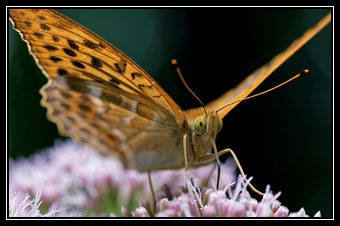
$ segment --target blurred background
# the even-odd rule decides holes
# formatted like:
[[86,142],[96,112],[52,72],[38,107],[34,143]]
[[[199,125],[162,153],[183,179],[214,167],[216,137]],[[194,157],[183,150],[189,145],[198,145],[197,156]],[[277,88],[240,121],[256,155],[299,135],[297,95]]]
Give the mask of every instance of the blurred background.
[[[189,8],[137,9],[61,9],[57,10],[93,31],[121,50],[149,73],[182,108],[186,109],[200,106],[197,100],[186,90],[170,64],[172,57],[177,59],[187,83],[205,104],[237,85],[249,74],[266,63],[277,54],[282,51],[330,11],[330,9],[296,8]],[[237,155],[246,174],[254,177],[252,184],[262,192],[269,183],[274,193],[282,191],[280,201],[292,211],[297,211],[302,207],[312,216],[320,209],[322,217],[331,217],[332,213],[332,30],[330,24],[269,77],[254,93],[258,93],[274,86],[288,79],[307,68],[311,71],[308,75],[266,95],[241,103],[224,118],[224,127],[217,137],[217,149],[231,148]],[[27,156],[46,147],[52,146],[58,134],[55,124],[46,119],[46,109],[40,106],[41,97],[38,91],[47,81],[28,53],[27,47],[9,23],[9,153],[10,157],[16,159],[21,156]]]

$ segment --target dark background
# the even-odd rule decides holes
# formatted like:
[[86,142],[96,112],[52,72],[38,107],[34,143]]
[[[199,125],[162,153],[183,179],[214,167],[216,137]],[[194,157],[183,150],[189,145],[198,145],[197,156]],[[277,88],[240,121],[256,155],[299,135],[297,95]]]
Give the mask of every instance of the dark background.
[[[62,9],[58,10],[96,33],[120,49],[149,73],[170,95],[183,109],[198,107],[199,104],[184,87],[170,64],[171,58],[176,58],[180,63],[182,72],[188,84],[200,98],[206,104],[236,85],[252,72],[263,65],[328,13],[330,9],[296,8],[188,8],[133,9]],[[332,48],[332,30],[330,24],[270,76],[254,93],[266,90],[288,79],[306,68],[310,70],[309,74],[275,91],[240,104],[224,118],[224,127],[217,139],[217,146],[219,150],[229,147],[235,151],[246,174],[254,177],[253,185],[263,192],[268,183],[274,192],[282,191],[280,201],[292,211],[298,211],[302,206],[311,217],[320,209],[323,217],[331,217],[332,213]],[[58,137],[56,126],[46,119],[46,110],[40,106],[39,88],[46,83],[46,79],[35,64],[24,43],[10,25],[9,32],[9,153],[12,158],[29,155],[34,152],[53,145],[54,140]]]

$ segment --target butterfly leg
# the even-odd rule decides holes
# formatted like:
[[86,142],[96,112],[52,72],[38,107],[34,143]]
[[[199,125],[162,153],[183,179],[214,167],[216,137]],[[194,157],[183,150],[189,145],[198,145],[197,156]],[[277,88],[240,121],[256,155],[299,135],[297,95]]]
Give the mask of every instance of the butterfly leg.
[[184,134],[183,139],[183,148],[185,165],[185,169],[186,173],[187,173],[189,169],[188,164],[188,153],[187,155],[188,151],[187,146],[188,135],[186,134]]
[[[188,154],[189,150],[187,144],[188,146],[187,140],[188,142],[188,135],[186,134],[184,134],[183,139],[183,148],[184,156],[185,170],[185,174],[187,181],[190,181],[189,170],[188,158]],[[189,146],[190,148],[190,145]]]
[[147,173],[148,171],[148,179],[150,190],[152,195],[153,207],[153,211],[151,212],[156,213],[156,199],[152,183],[151,176],[151,172],[152,168],[148,168]]
[[155,193],[153,187],[151,176],[151,171],[163,170],[170,169],[175,169],[179,167],[177,165],[177,167],[173,165],[170,165],[166,166],[150,167],[147,169],[148,175],[148,179],[150,190],[152,195],[152,199],[153,203],[152,204],[153,208],[152,213],[155,214],[156,212],[156,198]]
[[[243,170],[235,153],[229,148],[228,148],[221,151],[217,152],[217,157],[219,157],[223,155],[223,154],[230,153],[232,156],[242,176],[245,177],[245,175]],[[215,153],[213,154],[207,155],[202,158],[197,162],[196,161],[195,166],[198,166],[205,165],[211,162],[216,161],[216,155]],[[256,189],[251,183],[248,183],[248,184],[251,189],[251,190],[260,195],[263,196],[264,194]],[[245,181],[247,182],[249,181],[245,178]]]
[[219,189],[220,173],[221,172],[220,165],[221,165],[219,159],[218,152],[217,150],[215,141],[211,138],[212,143],[215,156],[216,159],[217,171],[218,169],[217,176],[216,188],[217,190]]
[[[153,204],[153,211],[155,214],[156,210],[156,198],[152,183],[151,176],[151,170],[155,170],[170,169],[178,168],[178,166],[161,166],[157,167],[149,167],[147,171],[148,171],[148,179],[150,187],[150,190],[152,194]],[[184,153],[185,169],[186,175],[188,178],[188,172],[189,168],[188,165],[187,148],[187,144],[188,136],[186,133],[183,137],[183,149]]]

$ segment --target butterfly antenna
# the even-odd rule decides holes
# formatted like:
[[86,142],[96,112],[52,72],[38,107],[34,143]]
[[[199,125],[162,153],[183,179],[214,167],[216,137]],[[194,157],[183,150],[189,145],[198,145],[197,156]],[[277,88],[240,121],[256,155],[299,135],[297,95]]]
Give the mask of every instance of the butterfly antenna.
[[171,62],[171,63],[175,68],[176,71],[182,82],[188,91],[199,101],[203,108],[206,115],[208,115],[207,112],[207,111],[204,104],[203,103],[198,97],[191,89],[187,84],[181,72],[176,59],[172,59]]
[[308,73],[310,72],[308,71],[310,70],[306,69],[304,71],[298,74],[286,81],[272,88],[262,92],[245,98],[228,104],[221,108],[217,110],[217,112],[229,106],[242,101],[253,98],[254,97],[267,93],[276,89],[286,84],[299,77]]

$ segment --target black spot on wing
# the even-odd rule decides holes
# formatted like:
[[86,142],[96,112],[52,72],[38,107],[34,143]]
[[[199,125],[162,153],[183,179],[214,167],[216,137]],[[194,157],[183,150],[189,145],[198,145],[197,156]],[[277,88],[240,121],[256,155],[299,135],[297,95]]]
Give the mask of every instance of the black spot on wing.
[[62,61],[62,59],[58,57],[54,56],[51,56],[48,58],[52,61],[56,63],[60,61]]
[[80,68],[84,69],[85,67],[83,64],[77,61],[71,60],[72,64],[77,67]]
[[90,99],[86,94],[85,96],[84,94],[80,96],[80,100],[81,98],[82,100],[88,102],[86,101],[90,101]]
[[120,83],[119,81],[114,78],[111,78],[110,81],[110,83],[117,87]]
[[60,68],[57,70],[57,73],[61,76],[68,74],[67,70]]
[[107,134],[107,137],[113,141],[117,140],[116,139],[116,137],[110,134]]
[[70,94],[66,92],[60,91],[61,96],[62,96],[67,99],[71,99],[73,96]]
[[73,117],[69,116],[66,117],[70,122],[75,123],[76,121]]
[[137,77],[142,77],[142,75],[140,73],[136,72],[132,72],[131,75],[132,80],[133,80]]
[[41,15],[38,15],[38,18],[41,20],[46,20],[46,17]]
[[56,36],[52,36],[52,40],[56,42],[59,42],[60,40],[60,38]]
[[114,66],[119,73],[124,73],[126,69],[126,63],[125,61],[121,59],[119,63],[114,63]]
[[78,55],[73,51],[73,50],[65,48],[63,48],[63,51],[68,55],[74,57]]
[[155,95],[157,96],[154,95],[151,97],[156,98],[160,98],[162,96],[160,95]]
[[79,109],[81,109],[83,111],[90,112],[91,111],[91,107],[88,106],[88,105],[80,103],[81,104],[78,104]]
[[88,129],[84,128],[80,128],[80,130],[88,134],[89,135],[91,135],[91,133]]
[[71,40],[67,40],[68,43],[71,48],[75,50],[79,50],[79,48],[77,44],[73,41]]
[[54,46],[47,44],[46,44],[42,47],[44,48],[51,52],[58,50],[58,48]]
[[90,123],[91,126],[97,129],[100,129],[100,126],[98,124],[94,123]]
[[141,89],[148,88],[146,89],[151,89],[154,87],[152,85],[148,86],[144,84],[138,84],[138,87]]
[[98,47],[98,45],[88,40],[84,40],[84,45],[92,49],[94,49]]
[[40,24],[41,29],[45,30],[46,31],[52,30],[51,29],[48,25],[44,24]]
[[61,103],[61,106],[65,108],[66,110],[70,110],[71,109],[70,105],[69,105],[65,103]]
[[118,63],[114,63],[114,65],[116,69],[119,73],[122,73],[123,72]]
[[98,59],[94,57],[93,56],[91,60],[91,64],[94,68],[98,69],[102,68],[102,64],[99,59]]
[[32,25],[33,24],[29,21],[25,21],[24,23],[25,23],[27,27],[31,27]]
[[43,39],[44,35],[41,33],[37,32],[33,32],[34,37],[35,36],[39,39]]

